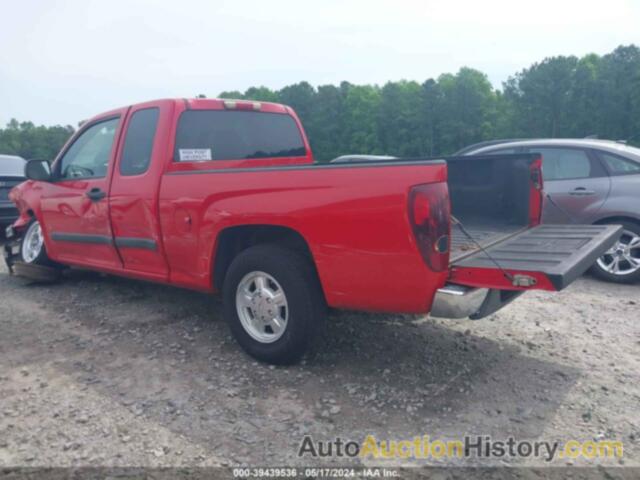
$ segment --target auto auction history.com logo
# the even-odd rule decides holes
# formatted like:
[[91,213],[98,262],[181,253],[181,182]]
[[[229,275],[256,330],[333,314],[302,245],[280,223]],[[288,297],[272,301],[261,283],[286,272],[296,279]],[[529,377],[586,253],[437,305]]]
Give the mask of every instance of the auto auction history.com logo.
[[586,459],[607,458],[622,458],[624,449],[621,441],[608,440],[592,441],[569,440],[565,442],[555,441],[540,441],[518,440],[512,437],[502,440],[494,440],[489,435],[465,436],[458,440],[432,440],[429,435],[417,436],[411,439],[397,440],[378,440],[374,435],[369,435],[361,442],[350,440],[344,440],[339,437],[329,441],[316,441],[309,435],[303,437],[298,450],[298,457],[320,458],[404,459],[482,458],[491,459],[516,458],[535,458],[550,462],[556,459],[575,459],[581,457]]

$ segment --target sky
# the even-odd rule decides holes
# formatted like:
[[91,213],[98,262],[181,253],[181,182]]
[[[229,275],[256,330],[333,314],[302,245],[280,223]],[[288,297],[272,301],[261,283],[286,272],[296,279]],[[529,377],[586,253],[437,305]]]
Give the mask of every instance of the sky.
[[312,2],[300,0],[99,0],[0,0],[0,128],[13,118],[38,124],[76,124],[80,121],[110,109],[155,98],[192,97],[201,93],[213,98],[224,90],[239,90],[262,85],[275,89],[304,80],[314,85],[343,82],[383,84],[388,81],[404,79],[422,81],[467,66],[484,71],[496,88],[514,73],[552,55],[606,54],[620,44],[640,43],[640,0],[538,0],[534,1],[504,0],[461,1],[449,0],[324,0]]

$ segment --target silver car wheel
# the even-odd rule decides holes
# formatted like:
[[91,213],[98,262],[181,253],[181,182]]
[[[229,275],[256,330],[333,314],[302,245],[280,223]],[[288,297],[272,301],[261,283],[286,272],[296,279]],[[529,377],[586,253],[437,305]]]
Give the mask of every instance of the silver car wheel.
[[597,261],[598,266],[606,272],[615,275],[628,275],[640,270],[640,235],[628,230],[624,230],[619,240],[602,256]]
[[40,255],[44,245],[44,241],[41,227],[38,221],[34,221],[29,227],[26,232],[22,243],[21,250],[22,258],[25,263],[33,263]]
[[280,284],[270,275],[264,272],[254,271],[244,276],[238,285],[236,293],[236,307],[238,316],[244,329],[252,338],[261,343],[272,343],[280,339],[286,330],[289,312],[286,296]]

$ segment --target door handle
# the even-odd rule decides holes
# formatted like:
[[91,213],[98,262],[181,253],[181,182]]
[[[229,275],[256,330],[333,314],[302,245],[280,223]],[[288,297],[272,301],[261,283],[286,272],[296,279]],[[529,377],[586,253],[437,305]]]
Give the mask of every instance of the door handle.
[[95,187],[86,192],[86,196],[92,201],[95,202],[99,201],[106,197],[106,192],[102,191],[99,187]]
[[588,190],[584,187],[578,187],[568,193],[570,194],[568,195],[579,196],[585,196],[594,195],[596,191],[590,190]]

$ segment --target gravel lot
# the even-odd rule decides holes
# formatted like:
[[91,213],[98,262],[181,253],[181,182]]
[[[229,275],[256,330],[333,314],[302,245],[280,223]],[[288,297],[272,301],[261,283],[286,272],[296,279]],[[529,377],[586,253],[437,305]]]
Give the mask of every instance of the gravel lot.
[[[443,321],[420,317],[332,313],[325,337],[300,366],[276,368],[256,363],[237,348],[223,321],[219,299],[202,294],[82,271],[71,271],[60,284],[35,285],[9,275],[2,264],[0,280],[0,466],[134,465],[138,466],[335,464],[336,461],[299,459],[296,455],[303,435],[308,434],[319,440],[336,438],[362,440],[369,433],[381,438],[411,438],[427,434],[434,438],[457,438],[466,433],[535,440],[584,440],[608,438],[624,441],[624,460],[573,460],[576,465],[604,464],[640,466],[640,287],[605,284],[585,276],[561,294],[529,293],[489,319],[478,321]],[[513,460],[518,464],[541,464],[540,460]]]

